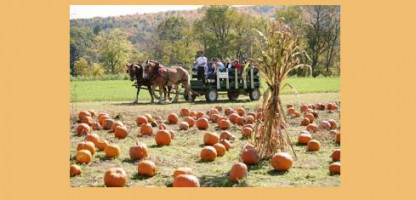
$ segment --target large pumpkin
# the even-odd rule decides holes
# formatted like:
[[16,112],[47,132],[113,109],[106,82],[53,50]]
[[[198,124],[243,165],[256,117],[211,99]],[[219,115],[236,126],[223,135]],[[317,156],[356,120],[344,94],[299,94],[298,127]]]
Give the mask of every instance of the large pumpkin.
[[170,145],[171,141],[171,134],[166,130],[160,130],[156,133],[155,138],[155,140],[157,145],[160,146]]
[[150,123],[146,123],[148,124],[142,124],[140,128],[140,134],[144,136],[146,135],[148,136],[153,135],[153,129]]
[[244,116],[246,112],[244,108],[240,107],[236,108],[236,112],[239,114],[237,115]]
[[188,123],[189,127],[193,127],[195,122],[195,119],[192,117],[188,116],[183,119]]
[[114,122],[114,120],[113,119],[109,119],[109,118],[105,120],[104,121],[103,129],[106,130],[110,130],[111,129]]
[[149,176],[151,177],[155,175],[156,173],[156,166],[154,162],[150,160],[143,160],[138,163],[138,173],[141,175]]
[[310,120],[308,118],[304,118],[301,122],[301,126],[306,126],[310,124]]
[[118,145],[116,144],[109,144],[104,150],[105,154],[107,158],[115,158],[119,156],[120,154],[120,149]]
[[293,163],[293,158],[288,153],[284,152],[281,152],[277,153],[272,157],[271,164],[275,170],[280,171],[288,171],[291,167]]
[[246,117],[246,123],[249,124],[253,124],[255,122],[255,118],[253,116],[249,115],[247,116]]
[[242,117],[238,117],[236,120],[236,124],[242,126],[246,124],[247,122],[247,121],[245,116],[241,116]]
[[81,169],[78,165],[73,164],[71,165],[70,166],[70,175],[71,177],[79,175],[81,175],[82,170]]
[[209,125],[209,121],[205,118],[201,118],[197,120],[196,124],[198,129],[200,130],[204,130],[208,129]]
[[95,146],[97,146],[97,144],[100,139],[100,138],[97,134],[93,133],[89,134],[88,133],[84,139],[85,141],[89,141],[93,143],[94,143]]
[[146,117],[142,115],[141,115],[137,117],[136,119],[136,123],[139,127],[140,126],[143,124],[147,124],[148,122],[147,117]]
[[110,118],[109,114],[105,113],[100,113],[98,116],[98,121],[101,126],[104,126],[105,124],[105,120],[109,119]]
[[79,120],[81,120],[85,118],[86,117],[91,117],[91,113],[88,111],[83,110],[79,112],[78,116]]
[[189,125],[188,122],[184,121],[186,122],[183,122],[179,123],[179,129],[182,130],[188,130],[189,129]]
[[180,112],[181,116],[185,117],[190,115],[190,111],[191,112],[188,108],[181,108]]
[[203,140],[205,145],[213,145],[219,142],[219,137],[216,133],[210,132],[206,132],[204,135],[204,136]]
[[82,141],[78,143],[77,146],[77,151],[85,149],[86,150],[90,151],[91,155],[94,155],[95,153],[95,147],[94,143],[93,143],[89,141]]
[[217,143],[212,146],[216,149],[217,155],[218,156],[220,157],[224,155],[226,151],[226,149],[224,145],[220,143]]
[[210,118],[213,123],[217,123],[218,121],[219,119],[220,121],[221,117],[219,114],[212,114],[210,117]]
[[196,176],[189,174],[182,174],[180,175],[179,175],[174,178],[173,187],[200,187],[200,184],[198,178]]
[[314,124],[309,124],[308,126],[307,124],[306,130],[311,133],[314,133],[318,131],[318,126]]
[[214,161],[216,159],[217,155],[216,149],[214,147],[210,146],[206,146],[202,148],[200,155],[200,159],[203,161]]
[[304,117],[309,119],[310,123],[314,123],[313,122],[315,118],[313,114],[311,113],[305,113]]
[[320,146],[321,146],[319,141],[312,139],[314,140],[310,140],[307,144],[307,150],[310,151],[318,151],[320,150]]
[[221,129],[224,130],[228,129],[231,125],[231,122],[229,120],[225,119],[221,119],[218,124]]
[[341,170],[340,166],[340,162],[334,162],[330,164],[329,169],[330,173],[333,174],[340,174],[340,170]]
[[92,126],[94,123],[95,122],[92,118],[92,117],[87,116],[81,119],[82,124],[83,123],[85,123],[89,125],[90,126]]
[[117,168],[111,168],[107,170],[106,171],[104,175],[104,184],[108,187],[124,187],[127,181],[127,175],[123,168],[115,167]]
[[179,119],[177,115],[174,113],[170,113],[169,115],[168,113],[167,119],[168,123],[172,124],[176,124],[177,123]]
[[249,145],[248,145],[243,148],[243,151],[241,155],[241,158],[244,163],[248,165],[254,165],[258,163],[260,158],[258,153],[256,149],[253,146]]
[[340,149],[335,149],[332,154],[331,157],[332,157],[332,161],[340,161]]
[[225,139],[224,139],[219,142],[223,145],[225,146],[223,147],[225,147],[227,151],[231,148],[231,145],[229,141]]
[[229,115],[228,118],[233,124],[237,123],[237,119],[240,117],[237,113],[233,113]]
[[329,130],[331,129],[331,125],[328,121],[324,120],[322,121],[321,121],[318,127],[318,129],[323,130]]
[[298,144],[305,145],[307,145],[310,140],[312,140],[312,135],[310,133],[306,132],[303,132],[299,134],[298,139]]
[[128,131],[126,127],[124,126],[119,126],[115,128],[115,132],[114,133],[115,137],[119,139],[123,139],[127,137],[128,135]]
[[248,127],[244,127],[242,130],[242,136],[245,137],[251,137],[253,130],[252,128]]
[[139,160],[148,157],[148,149],[146,144],[145,143],[141,143],[137,142],[135,143],[137,144],[131,147],[130,146],[129,152],[130,158],[133,160]]
[[224,114],[227,116],[228,116],[234,112],[235,111],[231,108],[227,108],[224,110]]
[[97,149],[101,150],[99,151],[104,151],[104,149],[108,146],[109,142],[108,141],[104,139],[100,139],[100,141],[99,139],[96,145]]
[[234,140],[235,138],[234,134],[233,136],[229,131],[223,131],[220,135],[220,137],[221,141],[223,139],[230,140]]
[[187,174],[193,174],[192,169],[188,167],[181,167],[179,168],[178,168],[174,171],[173,176],[174,178],[178,176],[178,175]]
[[82,124],[78,124],[76,128],[76,131],[78,135],[81,135],[91,133],[91,129],[89,125],[85,123],[80,123]]
[[240,180],[246,177],[248,172],[247,165],[243,163],[239,162],[238,162],[234,164],[233,165],[230,172],[228,176],[228,180],[231,181],[235,182]]
[[76,157],[76,161],[81,164],[88,164],[92,159],[92,155],[90,151],[85,149],[77,151]]
[[111,127],[111,130],[114,131],[115,131],[115,128],[120,126],[124,126],[123,122],[116,120],[118,121],[114,121]]

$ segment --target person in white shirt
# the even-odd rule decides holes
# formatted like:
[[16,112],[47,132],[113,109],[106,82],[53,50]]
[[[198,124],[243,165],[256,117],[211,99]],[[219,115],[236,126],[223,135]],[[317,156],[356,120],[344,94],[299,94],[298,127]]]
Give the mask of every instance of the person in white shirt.
[[207,76],[208,74],[207,58],[204,55],[204,51],[199,51],[199,56],[195,62],[194,63],[194,69],[198,70],[197,71],[198,80],[199,79],[204,79],[206,78],[202,76]]

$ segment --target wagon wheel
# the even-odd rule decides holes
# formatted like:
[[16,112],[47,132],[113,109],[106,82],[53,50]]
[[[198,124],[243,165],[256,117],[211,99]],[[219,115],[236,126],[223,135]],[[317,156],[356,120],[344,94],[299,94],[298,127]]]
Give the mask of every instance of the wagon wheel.
[[216,89],[209,89],[205,94],[206,101],[211,103],[212,102],[216,102],[218,98],[218,94]]
[[[185,100],[188,101],[189,101],[189,97],[188,93],[184,93],[183,95]],[[195,95],[191,95],[192,99],[192,102],[194,102],[197,96]]]
[[261,91],[257,88],[254,89],[249,91],[249,96],[250,100],[259,100],[261,95],[260,92]]
[[229,100],[234,101],[236,101],[238,99],[239,93],[238,91],[233,91],[235,92],[231,91],[228,91],[227,95],[229,99]]

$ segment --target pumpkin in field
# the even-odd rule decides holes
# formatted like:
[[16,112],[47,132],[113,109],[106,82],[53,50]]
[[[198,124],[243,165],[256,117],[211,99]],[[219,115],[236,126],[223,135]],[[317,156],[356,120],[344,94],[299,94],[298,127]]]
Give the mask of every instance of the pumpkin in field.
[[220,139],[223,140],[221,139],[234,140],[235,138],[234,134],[233,136],[229,131],[223,131],[220,135]]
[[186,121],[184,122],[179,123],[179,130],[188,130],[189,129],[189,125]]
[[219,142],[226,148],[227,152],[231,147],[231,146],[230,142],[226,139],[223,139]]
[[137,117],[136,120],[137,125],[140,126],[143,124],[149,123],[148,122],[147,117],[141,115]]
[[189,116],[191,111],[187,108],[181,108],[180,111],[180,115],[184,117]]
[[141,175],[143,175],[151,177],[155,175],[157,170],[156,166],[154,162],[149,160],[143,160],[138,163],[138,173]]
[[304,117],[309,119],[310,123],[314,123],[313,122],[315,118],[313,114],[311,113],[305,113]]
[[201,118],[197,120],[196,125],[199,130],[204,130],[208,129],[209,125],[209,121],[205,118]]
[[216,149],[217,155],[217,156],[221,157],[222,156],[225,154],[226,150],[225,146],[220,143],[217,143],[212,146]]
[[295,118],[296,116],[296,118],[301,116],[301,113],[299,111],[295,111],[293,115]]
[[81,175],[81,171],[82,172],[80,167],[77,165],[74,164],[70,165],[70,175],[71,177],[79,175]]
[[231,108],[227,108],[224,110],[224,114],[227,116],[228,116],[234,112],[235,111]]
[[150,123],[146,123],[148,124],[142,124],[140,128],[140,134],[144,136],[146,135],[148,136],[153,135],[153,129]]
[[316,105],[316,109],[319,110],[325,110],[325,105],[321,103],[317,103]]
[[153,117],[149,114],[148,114],[143,115],[147,118],[148,123],[154,122],[154,121]]
[[219,137],[216,133],[210,132],[206,132],[204,135],[204,136],[203,140],[205,145],[213,145],[219,142]]
[[246,124],[247,122],[246,117],[242,116],[240,117],[238,117],[236,121],[236,124],[241,126]]
[[207,113],[209,117],[210,115],[210,117],[214,114],[219,114],[219,111],[215,108],[210,108]]
[[336,143],[340,143],[340,132],[337,132],[335,135],[335,137]]
[[248,172],[247,165],[243,163],[239,162],[238,162],[234,164],[233,165],[228,176],[228,180],[231,181],[235,182],[245,178],[247,176]]
[[115,132],[114,133],[115,137],[119,139],[123,139],[127,137],[128,135],[128,131],[126,127],[124,126],[119,126],[115,128]]
[[104,121],[103,129],[106,130],[110,130],[111,129],[114,122],[114,120],[113,119],[109,119],[109,118]]
[[330,129],[332,129],[332,130],[337,128],[337,123],[334,119],[331,119],[327,121],[330,123]]
[[118,145],[116,144],[109,144],[104,150],[105,154],[107,158],[114,158],[119,157],[120,153],[120,149]]
[[308,126],[307,124],[306,130],[311,133],[314,133],[318,131],[318,126],[314,124],[309,124]]
[[177,123],[179,119],[177,115],[174,113],[170,113],[169,115],[168,113],[167,119],[168,123],[172,124],[176,124]]
[[220,113],[222,111],[223,107],[220,105],[215,106],[215,107]]
[[94,143],[93,143],[89,141],[81,141],[83,142],[79,142],[77,145],[77,151],[82,150],[86,150],[90,151],[91,155],[94,155],[95,153],[95,147]]
[[198,119],[204,116],[205,114],[205,113],[201,111],[197,111],[195,117]]
[[90,151],[85,149],[77,151],[76,156],[76,161],[81,164],[88,164],[92,159],[92,155]]
[[327,110],[332,111],[333,110],[337,110],[338,108],[338,106],[334,103],[330,103],[328,104],[327,105]]
[[308,118],[304,118],[301,122],[301,126],[306,126],[310,124],[310,120]]
[[335,149],[332,154],[331,157],[333,162],[334,161],[340,161],[340,149]]
[[85,141],[89,141],[93,143],[94,143],[95,146],[97,146],[97,144],[100,139],[100,138],[97,134],[93,133],[90,133],[89,135],[88,133],[84,139]]
[[134,146],[130,147],[129,152],[130,158],[133,160],[139,160],[148,157],[148,149],[146,144],[144,143],[135,142],[137,143]]
[[203,147],[200,153],[200,159],[203,161],[214,161],[216,159],[217,155],[216,149],[214,147],[210,146],[206,146],[204,147]]
[[240,107],[236,109],[236,110],[238,114],[238,115],[243,116],[244,116],[246,112],[244,108]]
[[218,124],[221,129],[224,130],[228,129],[231,125],[231,122],[229,120],[225,119],[221,119]]
[[246,115],[246,123],[249,124],[253,124],[255,122],[255,118],[252,116],[248,115],[247,117]]
[[340,162],[334,162],[330,164],[329,168],[330,174],[340,174]]
[[303,113],[309,109],[307,105],[306,104],[302,104],[300,108],[300,111]]
[[218,114],[212,114],[210,118],[213,123],[217,123],[220,118],[221,120],[221,116]]
[[96,145],[97,149],[101,150],[99,151],[104,151],[104,149],[108,146],[109,142],[107,140],[103,139],[99,139]]
[[88,126],[92,126],[94,124],[94,120],[91,118],[93,117],[87,116],[81,119],[81,122],[90,125]]
[[281,152],[277,153],[272,157],[271,164],[275,170],[280,171],[288,171],[292,166],[293,162],[293,158],[288,153],[284,152]]
[[175,136],[175,131],[171,130],[167,130],[169,133],[171,137],[172,140]]
[[104,125],[105,120],[110,118],[109,114],[107,113],[102,113],[98,114],[98,121],[101,126],[105,126]]
[[123,122],[122,122],[118,120],[116,121],[114,121],[111,127],[111,130],[114,131],[115,131],[115,128],[120,126],[124,126]]
[[189,127],[193,127],[195,122],[194,118],[189,116],[188,116],[184,118],[184,122],[185,121],[188,123]]
[[291,107],[290,108],[289,107],[287,111],[288,115],[294,115],[296,111],[295,108]]
[[319,141],[313,139],[311,140],[307,143],[307,150],[310,151],[319,151],[320,149],[321,144],[320,143]]
[[254,125],[252,124],[246,124],[242,127],[244,128],[247,127],[253,129],[254,131]]
[[197,118],[196,117],[196,115],[197,111],[191,111],[189,115],[189,116]]
[[111,168],[105,171],[104,178],[104,184],[108,187],[124,187],[127,181],[127,175],[123,168],[115,167],[113,168]]
[[84,119],[86,117],[91,117],[91,113],[87,111],[83,110],[79,112],[78,116],[79,120],[83,121],[81,120]]
[[256,149],[252,146],[250,145],[246,145],[243,149],[241,156],[242,161],[247,165],[256,165],[259,161],[260,158],[258,153]]
[[252,128],[248,127],[244,127],[242,130],[242,136],[245,137],[251,137],[253,130]]
[[179,175],[186,174],[193,174],[192,169],[188,167],[180,167],[176,169],[175,170],[173,174],[174,179],[175,178]]
[[299,134],[298,139],[298,144],[307,145],[310,140],[312,140],[312,138],[311,134],[306,132],[303,132]]
[[157,145],[160,146],[170,145],[171,141],[171,134],[166,130],[160,130],[156,133],[155,138],[155,140]]
[[102,129],[101,125],[97,122],[93,122],[93,124],[91,126],[92,130],[96,130],[94,131],[101,130]]
[[236,113],[233,113],[229,115],[228,118],[234,125],[237,121],[237,120],[240,116]]
[[160,123],[158,126],[159,130],[166,130],[167,129],[167,125],[163,123]]
[[85,123],[80,123],[82,124],[78,124],[76,128],[76,131],[78,135],[80,135],[87,134],[91,132],[91,129],[89,125]]
[[255,120],[257,115],[255,112],[249,112],[248,111],[247,116],[252,116]]
[[200,184],[198,178],[196,176],[189,174],[182,174],[177,176],[176,176],[172,185],[174,187],[200,187]]
[[323,130],[329,130],[331,129],[331,125],[328,121],[324,120],[322,121],[321,121],[318,127],[318,129]]

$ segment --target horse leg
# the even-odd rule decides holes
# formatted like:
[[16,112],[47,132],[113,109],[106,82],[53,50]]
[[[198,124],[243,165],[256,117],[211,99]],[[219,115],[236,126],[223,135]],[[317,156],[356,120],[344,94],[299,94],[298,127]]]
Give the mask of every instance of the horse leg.
[[174,98],[173,102],[176,103],[178,102],[179,88],[179,84],[175,84],[176,93]]
[[167,97],[171,102],[172,100],[171,96],[170,98],[170,93],[172,89],[172,86],[167,86],[167,92],[168,90],[167,95]]
[[164,91],[164,87],[162,83],[160,86],[159,84],[159,95],[160,95],[159,99],[159,103],[163,103],[164,99],[164,94],[163,93]]
[[148,85],[147,87],[151,98],[151,103],[154,103],[154,98],[153,93],[154,93],[152,85]]
[[142,86],[137,83],[137,89],[136,98],[133,103],[138,103],[138,98],[141,87]]

